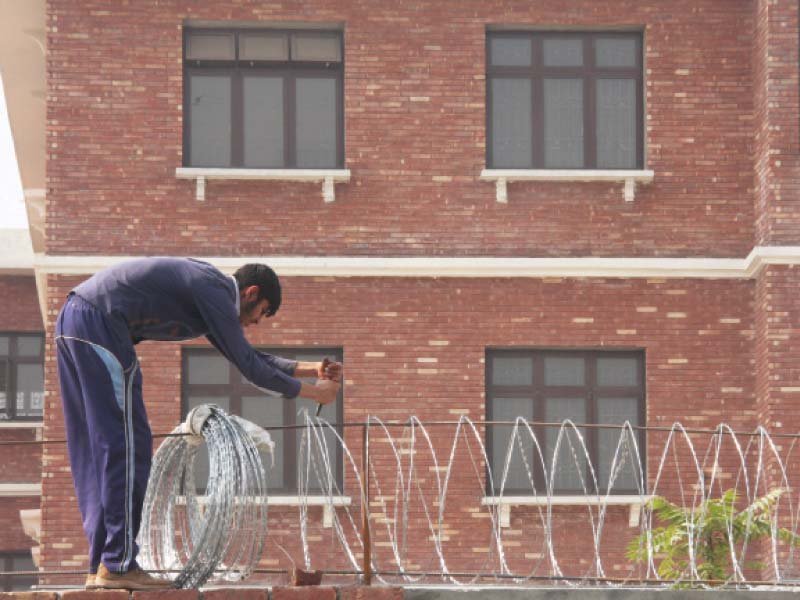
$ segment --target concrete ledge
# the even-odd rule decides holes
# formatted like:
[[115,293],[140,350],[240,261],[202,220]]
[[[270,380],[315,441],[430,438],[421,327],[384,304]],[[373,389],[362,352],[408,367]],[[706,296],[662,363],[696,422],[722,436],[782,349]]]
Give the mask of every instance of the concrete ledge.
[[319,586],[310,586],[306,587],[273,587],[271,593],[271,600],[337,600],[337,591],[335,587]]
[[400,587],[370,586],[351,586],[339,588],[339,600],[404,600],[404,589]]
[[573,588],[575,589],[520,588],[509,585],[508,587],[496,586],[489,588],[472,587],[460,589],[454,588],[405,588],[405,600],[722,600],[789,600],[788,594],[797,592],[788,587],[783,591],[743,590],[739,591],[725,590],[716,591],[712,590],[600,589]]
[[75,589],[59,591],[0,592],[0,600],[404,600],[404,589],[400,587],[372,586],[368,587],[355,585],[338,587],[325,586],[289,587],[258,588],[254,587],[230,587],[205,590],[174,590],[176,589],[131,592],[124,590],[91,590]]
[[71,590],[59,593],[61,600],[129,600],[130,592],[123,590]]
[[268,600],[269,594],[268,589],[245,588],[233,590],[227,588],[225,589],[218,589],[206,591],[202,593],[203,600],[231,600],[233,597],[237,600]]
[[167,590],[143,591],[135,591],[132,595],[132,600],[199,600],[200,594],[199,590],[187,589],[169,589]]
[[405,588],[397,586],[342,586],[274,587],[271,591],[266,588],[244,587],[233,587],[204,590],[168,590],[130,593],[122,590],[100,590],[88,591],[80,590],[40,592],[18,592],[0,593],[0,600],[720,600],[787,600],[790,594],[797,594],[797,587],[772,588],[766,587],[756,590],[681,590],[628,588],[624,589],[521,587],[510,583],[506,586],[495,585],[483,587],[473,586],[457,587],[453,586],[411,587]]

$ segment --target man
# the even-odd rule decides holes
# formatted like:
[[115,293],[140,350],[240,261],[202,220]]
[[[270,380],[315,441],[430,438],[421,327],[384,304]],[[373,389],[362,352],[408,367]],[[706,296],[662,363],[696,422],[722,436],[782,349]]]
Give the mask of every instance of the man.
[[[98,273],[71,291],[55,325],[58,369],[69,455],[77,498],[89,547],[89,573],[86,587],[133,589],[158,589],[171,585],[145,573],[136,565],[137,536],[151,463],[152,439],[142,397],[142,379],[134,347],[140,340],[186,340],[204,335],[255,386],[288,397],[302,396],[324,404],[335,401],[340,385],[341,363],[326,361],[318,363],[296,362],[256,351],[246,340],[243,329],[275,314],[281,303],[281,288],[277,275],[267,265],[247,264],[230,277],[205,262],[180,258],[150,258],[124,262]],[[296,377],[319,377],[315,385],[300,382]]]

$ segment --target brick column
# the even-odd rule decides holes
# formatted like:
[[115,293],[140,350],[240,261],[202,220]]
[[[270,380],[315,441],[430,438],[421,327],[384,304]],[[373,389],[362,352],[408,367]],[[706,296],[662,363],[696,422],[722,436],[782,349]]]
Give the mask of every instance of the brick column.
[[756,245],[800,245],[800,136],[798,86],[798,3],[793,0],[759,0],[756,4],[754,53],[755,125],[755,187]]

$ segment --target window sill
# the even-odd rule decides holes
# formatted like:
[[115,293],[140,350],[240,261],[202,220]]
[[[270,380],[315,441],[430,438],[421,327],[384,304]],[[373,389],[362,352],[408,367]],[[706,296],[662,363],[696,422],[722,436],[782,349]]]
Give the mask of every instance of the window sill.
[[[271,495],[259,498],[258,502],[266,501],[267,506],[307,506],[312,507],[321,506],[323,509],[323,527],[330,528],[333,526],[333,517],[334,509],[340,507],[349,507],[352,503],[352,498],[348,496],[314,496]],[[202,505],[206,503],[206,495],[196,495],[198,503]],[[177,496],[176,503],[180,505],[185,504],[185,496]]]
[[608,496],[586,495],[548,496],[488,496],[483,498],[481,502],[482,506],[497,506],[500,527],[510,527],[510,512],[511,506],[629,506],[629,527],[638,526],[641,508],[654,497],[650,495],[614,495]]
[[0,421],[0,429],[39,429],[43,428],[43,421]]
[[349,182],[350,178],[350,169],[255,169],[178,167],[175,172],[176,178],[181,179],[196,179],[196,200],[205,201],[205,182],[210,179],[279,181],[302,182],[322,182],[322,197],[326,203],[333,202],[335,198],[334,183]]
[[4,483],[0,485],[0,497],[30,497],[41,496],[42,490],[41,483]]
[[496,185],[496,200],[500,203],[507,203],[507,183],[513,181],[555,181],[578,182],[624,182],[623,193],[626,202],[634,202],[636,184],[650,184],[654,177],[654,170],[616,170],[566,169],[485,169],[481,172],[480,179],[484,181],[494,181]]

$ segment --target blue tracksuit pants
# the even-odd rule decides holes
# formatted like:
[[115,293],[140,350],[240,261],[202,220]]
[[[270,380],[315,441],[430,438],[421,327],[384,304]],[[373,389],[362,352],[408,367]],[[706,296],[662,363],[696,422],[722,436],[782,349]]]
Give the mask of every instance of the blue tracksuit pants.
[[138,548],[135,541],[139,528],[143,502],[151,464],[152,438],[142,398],[142,381],[133,345],[127,332],[127,326],[72,293],[68,298],[57,320],[56,331],[57,362],[68,449],[73,479],[85,533],[89,543],[89,572],[95,573],[101,561],[111,572],[125,572],[134,566]]

